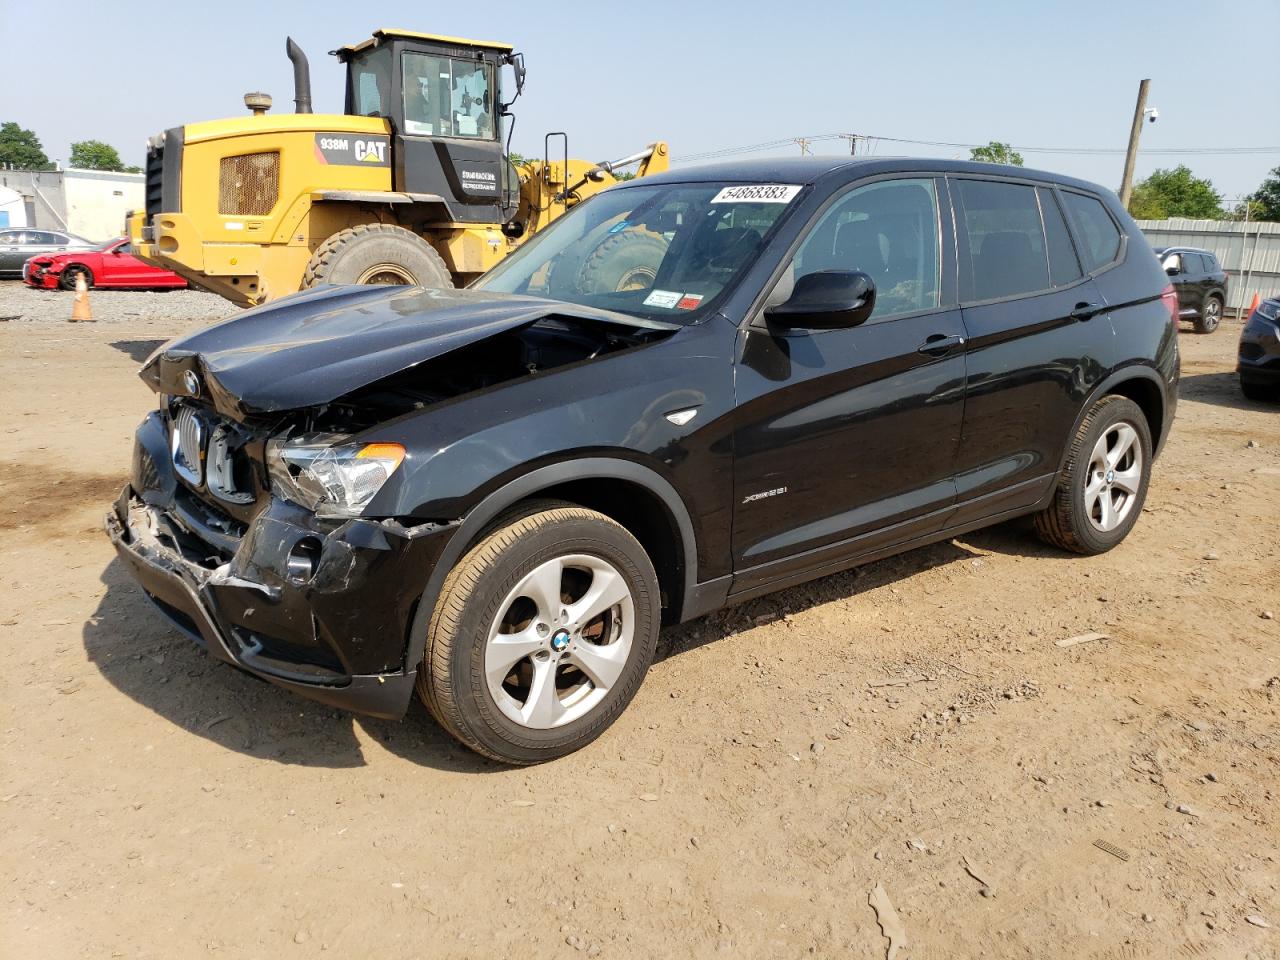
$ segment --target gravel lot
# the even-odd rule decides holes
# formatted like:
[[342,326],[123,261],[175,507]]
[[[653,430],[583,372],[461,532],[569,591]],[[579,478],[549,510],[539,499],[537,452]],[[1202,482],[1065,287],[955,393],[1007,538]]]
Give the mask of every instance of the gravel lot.
[[[180,290],[155,292],[97,289],[90,292],[90,304],[96,321],[116,324],[124,322],[144,323],[157,322],[163,324],[212,323],[239,312],[238,308],[217,295],[197,290]],[[21,323],[66,321],[70,315],[73,294],[65,291],[50,291],[28,288],[19,281],[0,281],[0,321]]]
[[[91,294],[101,324],[61,324],[71,299],[2,286],[0,298],[36,321],[0,323],[0,653],[0,939],[0,955],[26,958],[455,957],[891,957],[934,958],[1272,960],[1280,945],[1280,407],[1244,402],[1232,371],[1239,322],[1225,321],[1214,336],[1183,335],[1182,403],[1140,522],[1124,545],[1099,558],[1069,557],[1043,546],[1017,524],[982,531],[760,599],[662,634],[659,659],[630,707],[604,737],[576,755],[531,769],[504,769],[460,749],[416,704],[402,723],[367,720],[327,710],[216,663],[168,627],[121,568],[100,527],[129,470],[133,427],[156,400],[134,374],[156,342],[235,311],[203,294]],[[1064,647],[1057,643],[1095,630],[1106,637]]]

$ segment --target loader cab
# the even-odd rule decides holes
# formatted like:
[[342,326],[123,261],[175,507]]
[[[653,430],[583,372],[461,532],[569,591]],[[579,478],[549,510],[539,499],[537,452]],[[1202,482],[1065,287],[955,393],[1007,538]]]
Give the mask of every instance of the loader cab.
[[346,115],[379,116],[389,121],[392,132],[393,190],[410,195],[415,202],[436,206],[428,218],[437,223],[504,223],[514,215],[519,185],[504,156],[502,133],[501,67],[510,63],[515,69],[518,87],[523,78],[522,62],[509,45],[393,30],[377,30],[369,40],[333,52],[347,65]]

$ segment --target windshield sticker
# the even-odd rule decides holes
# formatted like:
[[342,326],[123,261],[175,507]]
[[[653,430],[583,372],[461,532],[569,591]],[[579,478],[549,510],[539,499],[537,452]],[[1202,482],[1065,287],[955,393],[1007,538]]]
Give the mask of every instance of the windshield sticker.
[[610,235],[616,234],[626,229],[631,223],[625,219],[620,221],[606,232]]
[[668,309],[675,308],[682,298],[682,293],[660,290],[652,290],[643,302],[643,305],[659,307]]
[[682,310],[693,310],[697,308],[703,299],[703,295],[697,294],[686,294],[676,303],[676,308]]
[[747,202],[768,203],[789,203],[801,189],[801,185],[755,184],[723,188],[710,202],[715,203]]

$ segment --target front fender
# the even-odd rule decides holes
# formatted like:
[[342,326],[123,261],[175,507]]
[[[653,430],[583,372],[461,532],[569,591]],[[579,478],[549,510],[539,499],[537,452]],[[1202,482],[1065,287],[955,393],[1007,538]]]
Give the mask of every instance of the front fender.
[[550,464],[531,471],[492,491],[469,512],[449,541],[437,562],[419,601],[409,637],[405,669],[411,669],[422,660],[427,633],[445,578],[489,523],[507,508],[544,490],[571,480],[606,479],[624,480],[642,486],[661,500],[679,531],[683,556],[685,609],[680,619],[688,619],[686,611],[699,595],[697,588],[697,541],[692,521],[685,503],[671,484],[654,470],[625,458],[589,457]]

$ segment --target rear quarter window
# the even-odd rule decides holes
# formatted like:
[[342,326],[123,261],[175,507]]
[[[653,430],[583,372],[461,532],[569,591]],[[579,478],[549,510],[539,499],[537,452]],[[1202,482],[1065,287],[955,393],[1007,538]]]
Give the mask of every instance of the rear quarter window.
[[1118,257],[1121,240],[1121,233],[1101,202],[1097,198],[1071,192],[1063,192],[1062,196],[1069,214],[1074,224],[1085,269],[1089,271],[1098,269],[1114,261]]

